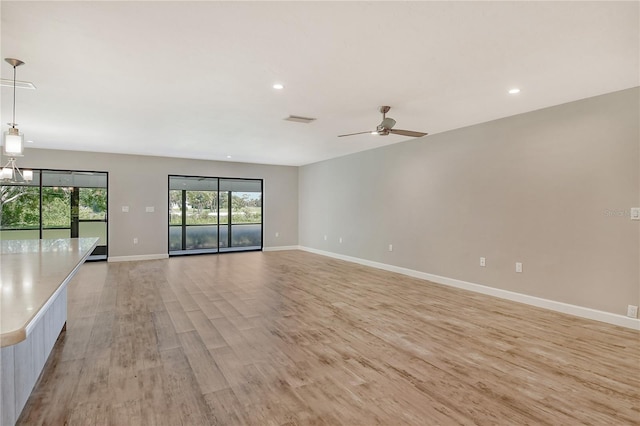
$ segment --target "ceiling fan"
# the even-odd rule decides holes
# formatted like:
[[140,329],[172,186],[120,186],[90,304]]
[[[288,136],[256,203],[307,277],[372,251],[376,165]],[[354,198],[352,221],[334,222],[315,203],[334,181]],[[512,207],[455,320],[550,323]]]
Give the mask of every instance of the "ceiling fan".
[[382,113],[383,119],[381,123],[376,127],[376,130],[340,135],[338,137],[350,136],[355,135],[369,133],[369,134],[385,136],[390,134],[395,134],[405,136],[415,137],[419,137],[427,135],[427,133],[406,130],[392,129],[396,122],[393,118],[386,117],[386,113],[390,110],[391,106],[381,106],[379,109],[380,113]]

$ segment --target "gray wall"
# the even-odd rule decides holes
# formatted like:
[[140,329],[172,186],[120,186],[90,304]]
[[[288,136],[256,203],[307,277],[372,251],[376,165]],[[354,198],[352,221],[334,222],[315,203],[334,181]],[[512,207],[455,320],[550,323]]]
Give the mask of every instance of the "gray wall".
[[[625,315],[627,304],[639,305],[640,300],[640,221],[630,221],[629,208],[640,206],[639,89],[634,88],[393,145],[302,167],[299,174],[300,245],[553,300]],[[515,262],[523,262],[524,273],[515,274]],[[481,255],[487,258],[487,267],[478,266]],[[393,244],[393,252],[388,251],[388,244]]]
[[[298,239],[298,167],[293,167],[155,157],[36,149],[27,149],[24,158],[18,160],[19,167],[104,171],[109,172],[109,256],[155,255],[168,253],[168,174],[175,174],[222,177],[255,178],[264,178],[264,247],[297,245]],[[155,206],[155,213],[145,213],[145,206]],[[122,213],[122,206],[129,206],[129,213]],[[140,239],[138,245],[133,244],[133,237]],[[280,237],[274,237],[277,231]]]

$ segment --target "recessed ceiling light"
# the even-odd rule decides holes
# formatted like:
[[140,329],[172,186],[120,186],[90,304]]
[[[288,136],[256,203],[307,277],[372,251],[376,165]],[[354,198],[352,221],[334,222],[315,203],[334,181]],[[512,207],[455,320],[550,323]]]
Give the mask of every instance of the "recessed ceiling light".
[[273,83],[273,88],[277,90],[281,90],[284,89],[284,85],[280,83],[275,83],[274,85]]
[[508,93],[511,94],[516,94],[520,93],[520,89],[518,88],[514,88],[510,89]]

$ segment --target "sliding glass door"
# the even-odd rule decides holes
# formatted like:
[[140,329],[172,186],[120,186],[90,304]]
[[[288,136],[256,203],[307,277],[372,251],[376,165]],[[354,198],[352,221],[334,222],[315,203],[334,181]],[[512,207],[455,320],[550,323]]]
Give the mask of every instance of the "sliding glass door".
[[169,176],[169,254],[173,255],[252,250],[262,250],[262,179],[234,179],[207,177],[177,176]]
[[0,187],[0,194],[2,203],[0,237],[4,240],[27,239],[44,239],[90,237],[99,237],[98,245],[89,258],[90,260],[107,259],[107,173],[97,172],[34,170],[34,180],[29,183],[3,183]]
[[220,179],[220,204],[226,207],[225,212],[221,211],[220,222],[227,226],[222,226],[220,230],[220,247],[222,251],[234,251],[248,249],[262,249],[262,181],[231,179]]
[[217,252],[218,246],[218,183],[216,178],[170,177],[169,204],[170,219],[169,240],[169,250],[171,254],[178,254],[184,251]]

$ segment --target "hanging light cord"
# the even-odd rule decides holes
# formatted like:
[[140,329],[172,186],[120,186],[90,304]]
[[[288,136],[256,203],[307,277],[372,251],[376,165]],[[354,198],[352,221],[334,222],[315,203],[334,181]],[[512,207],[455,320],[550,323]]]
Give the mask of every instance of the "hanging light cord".
[[16,67],[14,64],[13,69],[13,75],[14,73],[13,80],[14,80],[13,85],[13,111],[12,124],[12,128],[15,128],[15,115],[16,95]]

